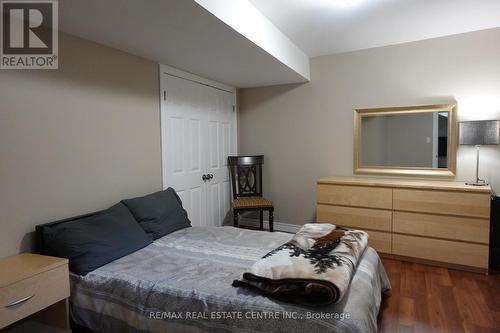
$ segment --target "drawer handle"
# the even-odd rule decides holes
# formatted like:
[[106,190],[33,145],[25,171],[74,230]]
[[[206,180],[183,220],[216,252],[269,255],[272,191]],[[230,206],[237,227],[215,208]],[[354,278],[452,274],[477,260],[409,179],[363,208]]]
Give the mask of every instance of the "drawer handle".
[[20,299],[9,304],[4,307],[6,308],[11,308],[21,304],[27,301],[33,297],[34,295],[34,294]]

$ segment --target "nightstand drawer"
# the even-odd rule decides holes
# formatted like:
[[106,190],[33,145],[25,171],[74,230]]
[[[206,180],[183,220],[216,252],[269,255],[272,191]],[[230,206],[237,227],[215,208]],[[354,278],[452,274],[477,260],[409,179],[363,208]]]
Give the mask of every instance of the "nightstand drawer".
[[66,264],[19,281],[0,288],[0,328],[4,327],[43,309],[70,296],[68,265]]

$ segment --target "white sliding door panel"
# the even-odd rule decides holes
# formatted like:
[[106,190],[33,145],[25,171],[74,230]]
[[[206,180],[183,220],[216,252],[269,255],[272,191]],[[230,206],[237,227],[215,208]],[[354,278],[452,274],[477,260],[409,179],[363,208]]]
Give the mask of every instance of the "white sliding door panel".
[[[236,154],[236,116],[234,108],[235,102],[235,90],[225,86],[161,65],[162,73],[161,77],[162,93],[162,158],[163,188],[173,187],[181,199],[193,226],[220,226],[230,209],[230,185],[227,164],[227,156]],[[212,175],[211,179],[203,180],[203,175]]]
[[232,154],[231,143],[234,139],[232,137],[234,122],[232,121],[233,117],[233,106],[231,94],[224,91],[214,91],[211,99],[212,105],[209,110],[208,119],[209,139],[208,143],[209,161],[207,172],[214,176],[210,181],[211,190],[207,193],[210,197],[208,201],[212,210],[208,217],[216,220],[210,223],[217,223],[218,220],[223,220],[229,210],[229,196],[227,195],[230,188],[229,179],[229,173],[227,163],[227,157]]
[[179,195],[193,225],[201,226],[206,225],[206,201],[202,176],[205,170],[203,163],[205,158],[203,146],[203,124],[206,120],[206,115],[203,110],[202,88],[197,84],[177,77],[164,77],[165,94],[164,105],[166,126],[162,126],[162,133],[166,140],[163,150],[165,156],[163,169],[164,187],[173,187]]

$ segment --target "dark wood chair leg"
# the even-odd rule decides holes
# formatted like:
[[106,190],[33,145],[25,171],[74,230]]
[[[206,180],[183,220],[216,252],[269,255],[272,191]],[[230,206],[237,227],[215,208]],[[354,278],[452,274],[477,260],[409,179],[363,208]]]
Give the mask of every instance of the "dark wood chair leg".
[[260,230],[263,231],[264,229],[264,220],[263,222],[264,216],[262,208],[259,212],[260,212]]
[[238,227],[238,212],[237,210],[233,210],[233,223],[234,227]]
[[269,231],[272,232],[273,232],[274,214],[274,208],[271,208],[269,211]]

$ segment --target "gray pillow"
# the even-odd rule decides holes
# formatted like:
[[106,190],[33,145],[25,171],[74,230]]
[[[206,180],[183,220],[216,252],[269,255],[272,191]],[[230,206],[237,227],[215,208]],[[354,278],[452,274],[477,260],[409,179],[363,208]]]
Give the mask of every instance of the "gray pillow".
[[187,213],[183,208],[181,200],[173,188],[168,189],[141,197],[130,199],[122,200],[122,203],[126,205],[140,225],[148,235],[154,239],[157,239],[177,230],[192,226],[188,218]]
[[92,216],[58,224],[52,227],[43,227],[43,235],[44,241],[54,255],[69,259],[69,267],[72,272],[80,275],[84,275],[108,263],[138,250],[152,243],[150,237],[140,228],[128,209],[123,204],[119,203],[110,208]]

